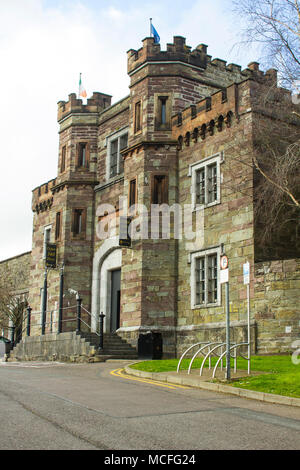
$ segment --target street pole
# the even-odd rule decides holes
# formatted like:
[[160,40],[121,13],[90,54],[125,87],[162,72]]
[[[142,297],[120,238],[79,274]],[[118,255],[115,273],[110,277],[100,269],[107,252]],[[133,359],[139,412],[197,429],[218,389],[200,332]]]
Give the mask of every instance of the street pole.
[[63,307],[63,298],[64,280],[64,264],[62,264],[60,271],[60,281],[59,300],[59,309],[58,328],[58,333],[61,333],[62,331],[62,325]]
[[47,266],[45,266],[44,281],[43,295],[42,310],[42,335],[46,334],[45,333],[46,312],[47,308]]
[[31,313],[32,309],[29,305],[27,308],[27,336],[30,336],[31,318]]
[[99,315],[99,350],[103,350],[103,328],[104,318],[105,316],[102,311]]
[[77,324],[76,333],[79,334],[81,330],[81,306],[82,300],[79,295],[76,296],[77,306]]
[[229,301],[229,282],[225,282],[225,291],[226,311],[226,380],[230,380],[231,376],[230,363],[230,322]]
[[248,329],[248,375],[250,374],[251,368],[251,360],[250,362],[251,356],[251,346],[250,341],[251,341],[250,322],[250,285],[248,282],[247,287],[247,311]]

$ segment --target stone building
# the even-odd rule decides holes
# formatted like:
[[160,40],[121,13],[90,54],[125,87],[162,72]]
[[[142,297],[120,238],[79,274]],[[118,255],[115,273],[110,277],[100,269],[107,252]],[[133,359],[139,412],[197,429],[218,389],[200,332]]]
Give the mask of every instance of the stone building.
[[[260,353],[290,351],[292,342],[300,335],[299,289],[300,285],[300,239],[292,238],[293,250],[282,251],[278,258],[259,256],[256,237],[254,168],[252,162],[255,140],[254,126],[257,119],[268,119],[266,112],[260,113],[257,97],[268,87],[276,88],[276,71],[261,72],[255,61],[244,70],[239,66],[207,55],[207,46],[201,44],[194,50],[187,46],[183,37],[176,36],[165,52],[151,37],[144,39],[141,49],[128,51],[129,96],[112,105],[110,96],[95,91],[85,104],[72,93],[68,100],[58,102],[59,144],[57,176],[33,190],[32,209],[34,213],[30,276],[28,280],[29,302],[32,309],[31,330],[33,336],[40,336],[46,242],[56,243],[58,268],[48,270],[48,292],[45,334],[57,331],[59,301],[60,267],[64,265],[63,331],[74,331],[74,291],[78,292],[83,300],[83,320],[97,331],[99,312],[105,313],[104,332],[118,334],[136,349],[139,336],[148,331],[158,332],[162,334],[164,358],[178,356],[185,347],[197,341],[224,338],[225,307],[223,286],[220,282],[220,257],[225,252],[229,259],[232,336],[235,340],[246,340],[246,287],[243,283],[243,263],[250,262],[250,290],[252,348]],[[120,217],[130,217],[131,247],[119,246]],[[291,100],[288,92],[280,89],[280,101]],[[165,212],[161,215],[154,210],[163,203]]]

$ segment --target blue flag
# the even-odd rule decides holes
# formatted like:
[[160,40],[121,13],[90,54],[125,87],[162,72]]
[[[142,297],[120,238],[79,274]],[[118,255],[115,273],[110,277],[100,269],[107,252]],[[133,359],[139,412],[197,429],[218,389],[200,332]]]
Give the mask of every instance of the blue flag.
[[160,42],[160,37],[156,30],[152,24],[151,22],[151,32],[153,35],[154,39],[154,43],[157,44]]

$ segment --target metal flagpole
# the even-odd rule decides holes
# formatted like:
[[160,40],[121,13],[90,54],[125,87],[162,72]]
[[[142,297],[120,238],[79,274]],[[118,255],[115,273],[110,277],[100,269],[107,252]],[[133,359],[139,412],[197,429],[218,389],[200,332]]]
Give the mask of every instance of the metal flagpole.
[[80,89],[81,77],[82,73],[80,73],[80,76],[78,88],[78,99],[80,99]]
[[152,37],[152,18],[150,18],[150,37]]

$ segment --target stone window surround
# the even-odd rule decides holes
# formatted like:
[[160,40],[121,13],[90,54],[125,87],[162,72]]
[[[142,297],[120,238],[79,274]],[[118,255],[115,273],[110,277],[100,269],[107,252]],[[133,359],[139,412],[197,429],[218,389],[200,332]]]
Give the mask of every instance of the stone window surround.
[[[213,206],[221,203],[221,187],[222,177],[221,173],[220,168],[221,163],[224,163],[224,152],[218,152],[220,153],[214,154],[194,163],[189,165],[188,176],[192,178],[191,185],[191,189],[192,209],[193,211],[200,210],[204,208]],[[197,170],[198,170],[206,167],[214,163],[218,164],[217,165],[217,200],[209,203],[201,204],[196,204],[196,174]]]
[[[221,295],[220,272],[220,264],[221,250],[221,246],[203,250],[195,252],[189,254],[189,262],[191,265],[191,275],[190,279],[191,293],[191,309],[198,309],[203,308],[216,307],[221,306]],[[206,257],[213,254],[217,254],[217,270],[218,274],[217,291],[217,302],[213,303],[205,303],[199,305],[195,304],[196,294],[196,276],[195,269],[196,265],[195,260],[198,258]],[[205,263],[205,290],[207,290],[207,279],[208,281],[207,272],[207,263]]]
[[[123,135],[127,133],[129,135],[129,131],[128,126],[125,126],[120,129],[106,136],[105,141],[105,145],[107,149],[106,166],[106,181],[108,181],[112,179],[110,176],[110,160],[111,146],[111,142],[116,139],[118,139]],[[119,154],[118,165],[118,173],[117,173],[119,176],[119,173],[120,155]]]
[[44,226],[43,231],[43,260],[47,259],[46,258],[46,241],[47,243],[46,237],[46,233],[50,231],[49,238],[48,242],[51,242],[52,224],[47,224],[49,225]]

